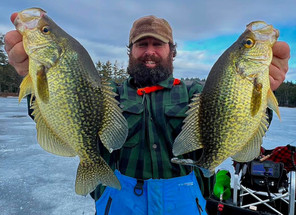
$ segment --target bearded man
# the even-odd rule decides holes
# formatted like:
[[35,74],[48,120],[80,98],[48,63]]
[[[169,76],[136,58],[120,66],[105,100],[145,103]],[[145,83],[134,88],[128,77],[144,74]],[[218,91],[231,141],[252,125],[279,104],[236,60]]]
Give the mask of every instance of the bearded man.
[[[121,86],[114,85],[114,90],[118,95],[118,99],[124,115],[128,122],[129,132],[125,143],[122,148],[111,153],[100,143],[98,143],[100,154],[115,172],[121,184],[122,189],[120,190],[100,185],[91,194],[96,202],[97,215],[109,214],[150,215],[207,214],[205,208],[206,202],[204,197],[210,196],[212,188],[212,178],[204,178],[197,168],[179,165],[171,163],[173,142],[181,130],[188,106],[194,94],[201,92],[203,86],[195,82],[189,85],[173,77],[173,61],[176,54],[176,45],[173,40],[172,29],[166,20],[152,16],[146,16],[135,21],[130,32],[128,51],[129,57],[128,72],[130,76]],[[290,54],[289,46],[283,42],[277,42],[273,48],[273,60],[270,69],[271,89],[275,90],[283,81],[288,70],[288,61]],[[18,32],[13,31],[6,34],[5,40],[9,61],[15,68],[20,75],[26,75],[28,68],[27,56],[21,44],[22,40]],[[190,153],[182,157],[198,160],[198,153]]]

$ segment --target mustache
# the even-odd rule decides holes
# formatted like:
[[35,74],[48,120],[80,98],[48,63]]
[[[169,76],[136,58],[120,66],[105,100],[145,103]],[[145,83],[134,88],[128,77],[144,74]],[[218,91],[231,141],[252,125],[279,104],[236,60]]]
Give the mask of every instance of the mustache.
[[143,56],[139,58],[138,57],[138,61],[142,62],[149,61],[155,61],[153,62],[157,63],[161,62],[161,58],[158,57],[154,55],[145,55]]

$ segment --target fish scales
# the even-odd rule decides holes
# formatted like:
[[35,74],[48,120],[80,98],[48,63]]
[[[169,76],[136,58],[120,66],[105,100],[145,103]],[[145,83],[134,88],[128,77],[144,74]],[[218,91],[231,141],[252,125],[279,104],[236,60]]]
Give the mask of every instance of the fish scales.
[[50,19],[42,9],[32,8],[19,12],[15,22],[16,29],[23,35],[23,42],[25,50],[29,57],[29,73],[24,79],[20,87],[20,99],[29,94],[35,95],[35,99],[32,103],[33,113],[37,131],[37,139],[42,148],[51,153],[63,156],[79,156],[80,160],[77,172],[75,190],[77,194],[85,195],[92,191],[99,183],[119,189],[121,185],[112,170],[99,154],[97,146],[98,137],[111,154],[113,150],[121,148],[126,138],[128,130],[127,123],[117,102],[114,98],[116,94],[112,91],[112,87],[102,82],[90,57],[87,52],[76,40],[66,33]]
[[266,131],[268,126],[267,117],[265,111],[268,106],[274,109],[279,116],[277,102],[270,88],[269,77],[269,67],[272,57],[272,47],[278,36],[278,31],[271,26],[261,21],[249,23],[246,30],[231,47],[224,52],[211,69],[203,90],[201,94],[197,95],[193,100],[191,104],[181,132],[176,139],[173,146],[173,153],[177,156],[199,149],[203,149],[203,153],[201,157],[197,162],[189,159],[173,158],[171,162],[187,165],[199,166],[203,171],[204,175],[208,177],[214,173],[216,167],[229,157],[240,162],[250,161],[259,155],[262,138]]

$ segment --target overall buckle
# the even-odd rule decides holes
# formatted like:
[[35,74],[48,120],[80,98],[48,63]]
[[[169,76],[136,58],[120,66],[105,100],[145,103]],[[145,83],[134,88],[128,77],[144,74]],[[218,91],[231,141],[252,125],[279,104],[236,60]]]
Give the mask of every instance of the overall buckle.
[[139,196],[143,195],[143,190],[144,180],[141,179],[137,179],[137,183],[134,188],[134,191],[135,195]]

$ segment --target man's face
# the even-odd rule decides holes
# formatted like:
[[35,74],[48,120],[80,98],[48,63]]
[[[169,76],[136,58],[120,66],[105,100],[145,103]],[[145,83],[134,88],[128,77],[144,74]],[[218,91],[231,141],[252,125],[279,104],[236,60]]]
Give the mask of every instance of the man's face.
[[130,55],[128,73],[134,78],[136,83],[143,87],[144,86],[154,85],[159,82],[168,78],[170,74],[172,74],[173,67],[172,64],[173,58],[170,49],[169,44],[161,41],[157,39],[151,37],[147,37],[138,41],[134,43]]

